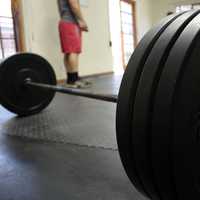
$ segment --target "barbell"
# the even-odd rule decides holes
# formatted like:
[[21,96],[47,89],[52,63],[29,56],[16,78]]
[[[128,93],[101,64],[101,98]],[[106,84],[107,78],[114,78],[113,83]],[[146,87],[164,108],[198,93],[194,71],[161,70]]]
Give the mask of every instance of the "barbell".
[[121,159],[126,172],[131,181],[138,190],[147,197],[154,200],[186,200],[190,199],[195,200],[200,198],[200,162],[199,155],[200,147],[199,143],[200,139],[200,35],[200,12],[198,9],[178,14],[172,15],[164,19],[147,33],[138,45],[131,58],[124,74],[118,96],[112,95],[91,93],[80,90],[68,89],[64,87],[56,85],[56,76],[50,64],[45,59],[38,55],[29,53],[17,54],[5,59],[0,65],[0,100],[2,105],[9,110],[21,116],[25,116],[37,113],[47,107],[52,100],[56,92],[59,92],[117,103],[116,120],[116,127],[118,147]]

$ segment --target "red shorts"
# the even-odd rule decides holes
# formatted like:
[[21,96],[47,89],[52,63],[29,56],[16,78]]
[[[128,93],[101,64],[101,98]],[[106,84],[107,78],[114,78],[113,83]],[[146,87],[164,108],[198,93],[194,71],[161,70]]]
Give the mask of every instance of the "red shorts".
[[78,25],[73,23],[67,22],[63,20],[62,19],[59,23],[59,29],[60,39],[62,51],[64,53],[81,53],[82,49],[82,36],[81,31]]

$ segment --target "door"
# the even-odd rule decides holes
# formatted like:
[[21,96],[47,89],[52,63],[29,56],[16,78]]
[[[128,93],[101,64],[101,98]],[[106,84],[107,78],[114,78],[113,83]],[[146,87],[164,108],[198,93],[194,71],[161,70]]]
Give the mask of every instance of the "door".
[[136,16],[135,1],[131,0],[120,0],[120,4],[121,22],[121,31],[122,49],[122,55],[124,68],[126,67],[131,56],[137,43],[136,24]]

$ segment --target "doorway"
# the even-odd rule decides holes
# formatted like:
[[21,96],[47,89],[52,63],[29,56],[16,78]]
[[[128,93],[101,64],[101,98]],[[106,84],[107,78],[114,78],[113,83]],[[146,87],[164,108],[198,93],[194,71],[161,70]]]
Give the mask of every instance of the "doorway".
[[118,74],[122,74],[132,54],[137,43],[136,21],[136,2],[133,0],[127,1],[129,0],[109,0],[110,30],[111,39],[110,44],[112,49],[114,72]]
[[120,0],[120,6],[121,24],[121,34],[122,48],[122,52],[123,64],[124,68],[126,67],[131,56],[135,48],[137,43],[136,24],[136,16],[135,1],[129,0]]

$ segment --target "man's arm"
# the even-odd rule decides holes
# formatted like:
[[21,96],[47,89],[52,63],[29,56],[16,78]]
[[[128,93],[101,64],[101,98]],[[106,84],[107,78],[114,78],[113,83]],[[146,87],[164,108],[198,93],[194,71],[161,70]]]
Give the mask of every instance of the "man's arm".
[[70,7],[73,13],[76,17],[78,21],[80,28],[84,31],[88,31],[88,27],[86,22],[85,21],[85,20],[81,11],[80,5],[78,0],[68,0]]

